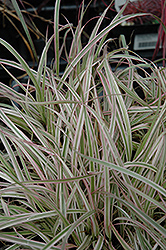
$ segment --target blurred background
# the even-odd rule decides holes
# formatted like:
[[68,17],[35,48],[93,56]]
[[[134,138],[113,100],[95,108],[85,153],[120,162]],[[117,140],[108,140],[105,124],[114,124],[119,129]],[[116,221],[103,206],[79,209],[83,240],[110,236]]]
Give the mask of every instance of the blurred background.
[[[37,0],[17,1],[18,4],[30,33],[37,56],[35,57],[26,35],[23,27],[16,13],[16,11],[11,0],[0,0],[0,37],[10,43],[21,55],[28,63],[30,66],[35,68],[37,65],[37,60],[40,56],[46,41],[53,34],[54,30],[53,24],[54,22],[54,16],[55,0]],[[119,48],[119,43],[118,38],[122,33],[125,37],[128,48],[143,57],[151,60],[155,60],[165,56],[165,34],[158,20],[151,15],[146,16],[133,19],[133,18],[119,26],[110,32],[109,37],[113,38],[113,42],[109,45],[109,49],[111,50]],[[116,0],[110,5],[112,1],[104,0],[91,0],[93,1],[84,0],[85,8],[88,7],[83,20],[83,24],[85,24],[84,37],[82,38],[83,44],[86,44],[87,38],[90,34],[98,18],[93,18],[100,16],[105,8],[109,5],[110,6],[101,28],[106,27],[121,9],[125,3],[125,0]],[[130,0],[123,14],[124,15],[141,12],[149,12],[161,19],[165,24],[165,0]],[[62,0],[61,3],[60,19],[59,23],[63,25],[67,23],[67,19],[75,27],[77,25],[79,18],[79,12],[82,1],[78,0]],[[0,58],[12,60],[14,59],[11,54],[2,46],[0,46]],[[10,79],[7,73],[0,67],[0,80],[8,84]],[[48,65],[51,65],[54,57],[54,53],[53,44],[48,53]],[[65,69],[65,57],[62,52],[61,63],[61,70]],[[67,45],[68,49],[72,38],[72,34],[68,34],[66,39]],[[64,42],[60,36],[60,43]],[[15,73],[19,75],[16,71]]]

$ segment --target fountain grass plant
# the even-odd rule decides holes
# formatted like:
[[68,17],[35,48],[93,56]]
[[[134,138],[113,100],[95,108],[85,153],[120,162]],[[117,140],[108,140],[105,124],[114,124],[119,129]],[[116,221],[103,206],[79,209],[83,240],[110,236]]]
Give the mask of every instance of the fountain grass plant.
[[[6,47],[16,58],[16,62],[1,59],[0,63],[20,88],[22,92],[18,92],[0,82],[0,95],[9,99],[12,105],[0,103],[0,136],[1,140],[0,163],[1,198],[0,203],[0,238],[3,249],[83,249],[123,249],[127,250],[142,249],[166,249],[166,188],[165,176],[166,154],[166,102],[165,98],[166,88],[166,69],[157,67],[153,62],[148,62],[137,55],[127,50],[123,35],[121,40],[122,48],[109,52],[107,34],[115,27],[135,15],[125,16],[121,15],[125,7],[116,16],[107,27],[98,32],[107,11],[107,8],[97,22],[86,45],[82,46],[81,39],[84,28],[82,21],[84,13],[83,7],[78,25],[75,30],[69,22],[64,26],[59,26],[59,16],[60,0],[57,0],[55,6],[55,33],[47,42],[40,59],[37,70],[31,69],[21,56],[4,40],[0,39],[0,43]],[[53,39],[55,43],[55,62],[52,68],[47,68],[47,51]],[[11,73],[7,66],[18,69],[29,76],[24,84]],[[64,72],[60,72],[60,58],[62,49],[66,54],[67,65]],[[73,37],[69,53],[66,49],[66,37],[70,31]],[[133,87],[135,81],[144,93],[144,99],[140,98]],[[63,30],[64,36],[64,41],[60,49],[59,38]],[[116,70],[111,70],[116,63]]]

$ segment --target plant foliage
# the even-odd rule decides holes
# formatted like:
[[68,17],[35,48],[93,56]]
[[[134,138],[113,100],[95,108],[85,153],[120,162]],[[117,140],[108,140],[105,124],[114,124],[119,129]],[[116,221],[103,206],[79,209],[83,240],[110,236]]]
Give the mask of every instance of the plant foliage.
[[[128,50],[123,35],[121,38],[120,49],[109,52],[110,39],[106,37],[110,31],[124,21],[135,16],[144,14],[135,14],[128,16],[121,15],[125,7],[116,16],[107,27],[99,30],[108,8],[104,12],[98,20],[86,45],[82,45],[84,5],[82,7],[79,22],[75,29],[68,20],[66,26],[59,26],[58,20],[60,4],[60,0],[56,0],[55,13],[55,33],[46,44],[36,70],[30,68],[21,56],[4,40],[0,39],[0,43],[8,49],[15,57],[17,61],[0,60],[0,63],[19,87],[20,93],[0,82],[0,95],[9,99],[11,104],[0,104],[0,137],[1,141],[0,162],[1,199],[0,204],[0,239],[6,249],[77,249],[150,249],[166,249],[166,225],[165,221],[166,207],[165,175],[166,157],[166,102],[165,98],[166,88],[166,73],[165,68],[159,68],[154,64],[143,59]],[[55,39],[55,62],[51,68],[47,68],[47,51],[53,39]],[[27,83],[23,82],[9,71],[8,66],[18,69],[27,74]],[[65,51],[67,65],[63,73],[60,69],[60,63],[61,51]],[[73,38],[69,52],[66,48],[66,38],[70,32]],[[135,82],[144,94],[144,99],[140,98],[134,87]],[[64,41],[60,48],[59,38],[63,31]]]

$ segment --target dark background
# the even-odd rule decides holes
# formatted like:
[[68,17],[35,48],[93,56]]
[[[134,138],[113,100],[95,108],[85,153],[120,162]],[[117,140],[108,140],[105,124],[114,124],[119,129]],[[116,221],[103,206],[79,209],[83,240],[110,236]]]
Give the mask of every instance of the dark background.
[[[24,11],[24,17],[28,24],[32,21],[38,29],[32,27],[33,31],[34,32],[30,32],[38,57],[40,57],[42,51],[45,44],[45,36],[47,35],[48,38],[53,34],[54,30],[53,28],[55,0],[27,0],[23,7],[20,3],[20,9]],[[9,6],[5,6],[0,0],[0,5],[4,7],[4,11],[0,11],[0,37],[10,43],[20,54],[28,63],[31,67],[35,68],[37,66],[37,62],[32,57],[20,34],[21,34],[26,38],[23,28],[20,22],[14,17],[7,12],[16,13]],[[120,34],[124,34],[126,39],[127,44],[129,45],[129,49],[133,50],[133,46],[134,38],[136,34],[149,33],[158,33],[159,24],[155,24],[149,23],[141,24],[137,21],[134,25],[130,26],[119,26],[114,29],[110,32],[109,37],[116,38],[114,43],[110,44],[110,50],[116,49],[119,45],[118,40]],[[92,17],[100,16],[103,11],[110,2],[106,0],[104,1],[93,0],[88,8],[84,17],[83,24],[87,23],[85,27],[86,36],[83,37],[83,43],[86,44],[87,39],[86,37],[91,34],[91,32],[97,20],[97,19]],[[82,1],[76,0],[62,0],[61,3],[60,20],[60,24],[66,24],[65,16],[75,27],[78,22],[78,18],[79,8]],[[106,17],[102,24],[101,29],[107,26],[116,14],[114,7],[115,6],[111,6],[107,13]],[[9,51],[8,51],[0,44],[0,57],[5,59],[14,60],[14,58]],[[8,84],[10,79],[7,73],[6,74],[2,68],[0,68],[0,81]],[[142,56],[151,59],[153,54],[154,50],[139,50],[138,53]],[[48,64],[50,64],[54,57],[53,43],[48,54]],[[62,53],[61,66],[61,70],[63,71],[65,64],[65,60],[63,60],[63,55]],[[69,48],[72,37],[69,35],[67,39],[68,46]],[[85,0],[85,7],[90,2]],[[162,53],[158,53],[158,57],[160,57]],[[15,72],[16,75],[19,75],[19,72]],[[62,44],[62,39],[60,41]]]

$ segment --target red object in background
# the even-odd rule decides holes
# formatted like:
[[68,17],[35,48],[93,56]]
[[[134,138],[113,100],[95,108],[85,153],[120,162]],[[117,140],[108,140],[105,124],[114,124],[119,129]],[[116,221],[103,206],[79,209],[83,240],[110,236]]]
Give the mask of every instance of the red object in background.
[[[156,16],[161,17],[161,4],[162,0],[138,0],[140,1],[129,2],[128,6],[127,4],[125,11],[124,9],[123,15],[131,14],[136,13],[141,13],[139,12],[146,13],[150,13],[156,15]],[[129,20],[133,22],[136,24],[142,24],[146,22],[154,20],[155,19],[151,16],[147,16],[149,15],[145,16],[132,19]]]

